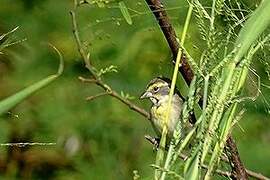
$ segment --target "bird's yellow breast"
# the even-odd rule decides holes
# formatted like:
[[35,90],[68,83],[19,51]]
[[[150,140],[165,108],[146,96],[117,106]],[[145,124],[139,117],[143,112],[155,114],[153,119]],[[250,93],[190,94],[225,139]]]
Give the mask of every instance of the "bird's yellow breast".
[[165,117],[166,119],[165,115],[166,117],[167,106],[162,105],[160,106],[153,106],[152,109],[152,116],[155,118],[161,120],[159,121],[164,121],[165,123]]
[[170,109],[170,113],[168,114],[169,116],[167,120],[166,119],[168,107],[168,103],[167,101],[163,101],[159,106],[152,106],[151,111],[151,117],[156,128],[159,132],[160,133],[162,133],[163,128],[166,122],[166,124],[168,128],[168,130],[169,135],[172,135],[174,130],[176,126],[176,124],[179,120],[181,111],[180,105],[180,101],[176,101],[175,98]]
[[158,106],[153,106],[151,110],[151,113],[153,121],[155,125],[158,129],[161,133],[162,132],[163,126],[164,126],[166,121],[167,107],[166,105],[162,105]]

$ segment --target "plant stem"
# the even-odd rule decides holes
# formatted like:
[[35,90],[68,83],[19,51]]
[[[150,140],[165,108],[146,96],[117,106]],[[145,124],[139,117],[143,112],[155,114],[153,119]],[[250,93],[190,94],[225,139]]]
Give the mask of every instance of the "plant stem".
[[[172,99],[174,92],[176,81],[177,79],[178,69],[181,62],[182,50],[183,49],[179,48],[177,57],[174,69],[173,75],[172,82],[169,95],[169,100],[167,112],[166,117],[166,126],[169,119],[169,115],[171,107]],[[193,9],[193,4],[192,0],[189,4],[189,7],[183,30],[182,37],[181,35],[181,40],[182,44],[184,44],[186,36],[190,21]],[[169,149],[165,163],[164,168],[165,169],[169,170],[170,163],[172,159],[173,155],[173,153],[175,150],[175,145],[174,143],[170,143],[170,145]],[[163,172],[160,179],[163,180],[165,179],[166,175],[166,171],[163,171]],[[165,137],[166,139],[166,135],[165,133]],[[173,142],[173,140],[170,141]],[[162,137],[161,140],[163,137],[162,135]]]
[[231,62],[227,68],[225,68],[229,71],[226,74],[224,84],[221,92],[219,96],[216,104],[216,108],[214,110],[211,118],[209,124],[208,131],[206,134],[205,140],[204,142],[201,160],[201,163],[203,163],[205,159],[207,153],[212,142],[212,134],[215,130],[216,129],[215,126],[216,125],[219,123],[221,116],[222,118],[222,114],[224,107],[224,102],[227,96],[227,93],[230,87],[234,72],[236,66],[234,62]]
[[209,76],[208,75],[203,79],[205,80],[204,83],[204,88],[203,103],[203,111],[205,111],[207,103],[208,92],[209,80]]

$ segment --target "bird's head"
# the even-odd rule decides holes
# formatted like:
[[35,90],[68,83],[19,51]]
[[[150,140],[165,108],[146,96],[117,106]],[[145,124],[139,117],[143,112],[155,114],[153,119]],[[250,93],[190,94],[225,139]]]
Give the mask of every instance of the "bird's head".
[[163,99],[163,98],[168,97],[170,90],[171,83],[170,79],[162,77],[157,77],[150,81],[146,88],[145,92],[140,96],[140,99],[144,99],[149,98],[155,106],[156,105]]

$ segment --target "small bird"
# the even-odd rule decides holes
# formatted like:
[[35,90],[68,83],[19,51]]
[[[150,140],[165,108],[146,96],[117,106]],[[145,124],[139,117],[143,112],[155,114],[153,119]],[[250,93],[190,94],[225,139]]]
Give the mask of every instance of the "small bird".
[[[161,137],[162,131],[166,121],[167,111],[169,100],[169,95],[171,84],[171,80],[167,78],[163,77],[157,77],[150,81],[146,88],[145,92],[140,96],[140,99],[144,99],[148,98],[151,100],[152,104],[150,115],[153,128],[159,137]],[[180,117],[183,106],[184,99],[181,95],[177,89],[175,89],[172,101],[169,117],[167,121],[168,121],[167,128],[168,126],[168,132],[167,137],[171,138],[173,137],[173,133],[176,127],[178,121],[180,121]]]

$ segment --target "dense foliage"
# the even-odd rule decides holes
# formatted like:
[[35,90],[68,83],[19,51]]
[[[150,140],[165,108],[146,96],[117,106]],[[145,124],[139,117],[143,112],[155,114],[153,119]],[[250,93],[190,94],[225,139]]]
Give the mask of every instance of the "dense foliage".
[[[9,36],[15,41],[26,40],[1,50],[0,59],[0,95],[2,99],[33,83],[38,81],[48,75],[55,73],[58,65],[58,55],[46,44],[51,43],[61,51],[65,61],[65,67],[63,75],[47,87],[39,91],[7,113],[0,117],[0,143],[13,142],[40,142],[57,143],[52,146],[0,147],[0,175],[7,178],[18,177],[72,179],[76,178],[85,179],[129,179],[134,176],[152,179],[153,170],[149,165],[155,161],[155,154],[152,150],[152,146],[144,139],[144,134],[154,134],[150,125],[145,119],[116,100],[106,96],[87,102],[85,98],[102,92],[100,88],[78,81],[79,76],[87,77],[89,73],[84,67],[83,62],[80,57],[72,33],[72,24],[69,12],[73,6],[72,2],[47,0],[41,1],[17,0],[0,0],[0,34],[6,33],[17,26],[20,28]],[[158,75],[172,76],[171,54],[151,12],[143,1],[125,1],[132,20],[125,18],[119,7],[119,2],[86,4],[79,9],[78,15],[81,34],[91,53],[90,58],[97,68],[105,71],[107,67],[111,67],[112,71],[103,76],[111,86],[121,94],[147,109],[150,104],[144,104],[137,99],[149,80]],[[241,105],[246,110],[240,122],[236,124],[233,134],[235,138],[243,161],[246,167],[269,176],[270,145],[269,122],[270,105],[269,74],[269,50],[255,54],[244,91],[245,96],[256,97],[255,101],[247,100]],[[191,20],[185,43],[185,47],[194,59],[198,59],[205,47],[201,37],[203,28],[197,28],[205,25],[194,16]],[[163,2],[178,34],[182,31],[189,4],[184,1],[169,0]],[[247,15],[258,6],[259,1],[242,1],[234,6],[244,10],[235,12],[240,18]],[[235,17],[221,17],[217,19],[218,30],[227,28],[227,22]],[[176,84],[182,92],[188,92],[181,80]],[[213,47],[219,46],[219,39],[211,40]],[[236,27],[235,32],[231,32],[233,37],[241,28]],[[205,2],[204,7],[210,7],[211,3]]]

